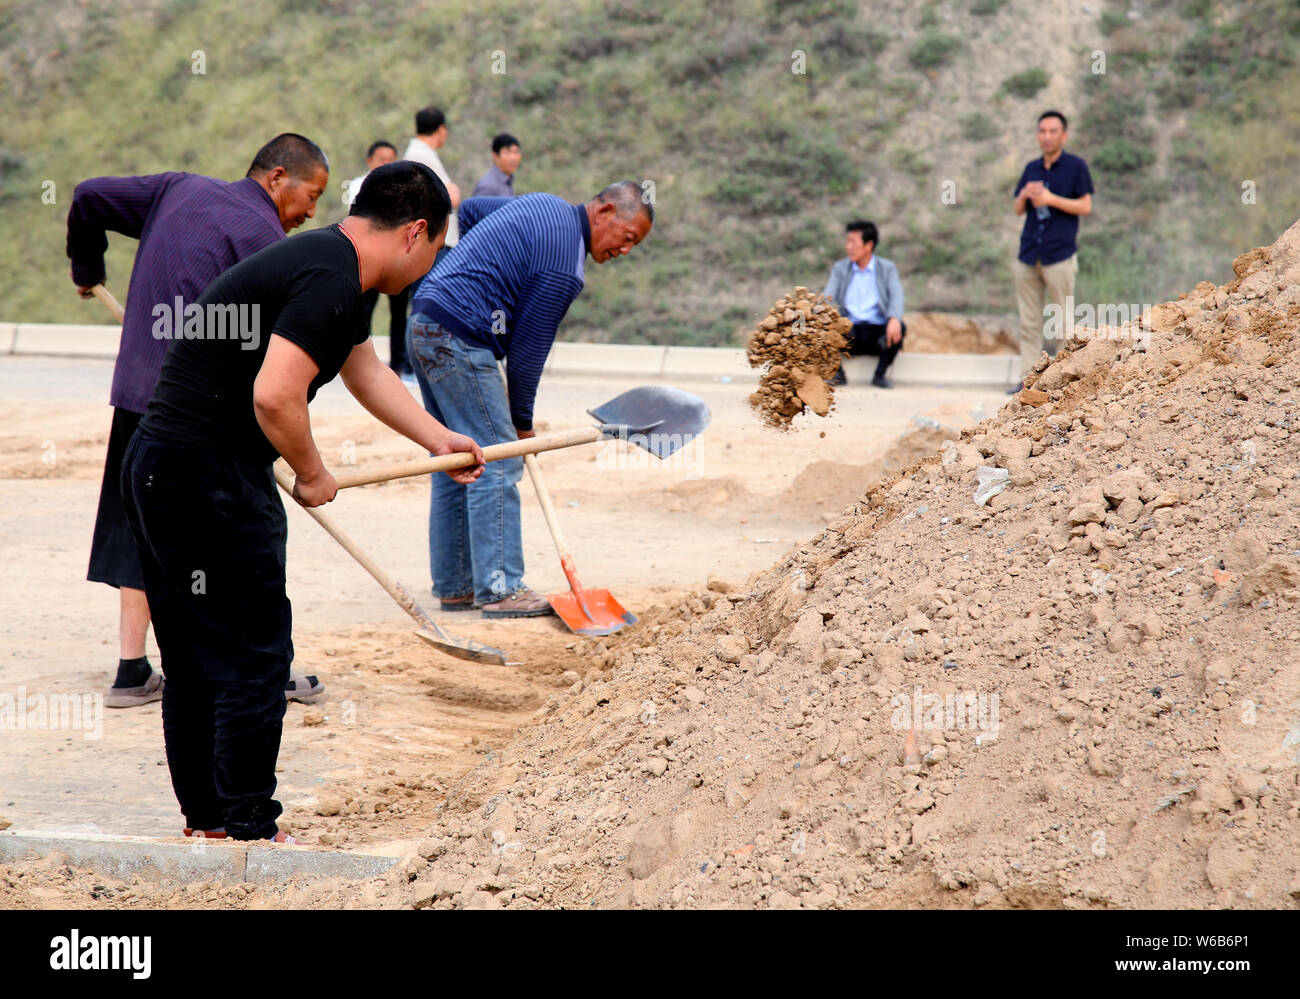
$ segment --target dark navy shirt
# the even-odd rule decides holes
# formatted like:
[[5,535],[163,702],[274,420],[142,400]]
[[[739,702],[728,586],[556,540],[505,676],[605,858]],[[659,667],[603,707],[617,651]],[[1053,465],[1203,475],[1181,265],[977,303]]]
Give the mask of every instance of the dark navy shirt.
[[[1078,216],[1055,208],[1038,209],[1027,200],[1024,226],[1022,232],[1018,258],[1022,263],[1050,265],[1067,259],[1077,252]],[[1093,193],[1093,186],[1086,162],[1080,157],[1063,151],[1051,168],[1045,168],[1042,156],[1030,161],[1025,167],[1013,193],[1015,198],[1029,182],[1041,181],[1051,193],[1066,198],[1077,198]]]

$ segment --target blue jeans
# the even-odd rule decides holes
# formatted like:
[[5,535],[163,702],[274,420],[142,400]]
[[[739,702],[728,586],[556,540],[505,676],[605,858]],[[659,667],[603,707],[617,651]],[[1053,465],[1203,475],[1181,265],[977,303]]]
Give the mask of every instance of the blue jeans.
[[[443,600],[473,595],[475,604],[496,603],[522,587],[524,570],[518,485],[524,469],[522,457],[489,462],[479,480],[466,486],[441,473],[433,475],[429,524],[429,545],[433,592]],[[411,315],[407,328],[407,353],[428,412],[453,431],[470,436],[483,447],[516,440],[504,384],[494,356],[488,349],[471,347],[419,311]]]

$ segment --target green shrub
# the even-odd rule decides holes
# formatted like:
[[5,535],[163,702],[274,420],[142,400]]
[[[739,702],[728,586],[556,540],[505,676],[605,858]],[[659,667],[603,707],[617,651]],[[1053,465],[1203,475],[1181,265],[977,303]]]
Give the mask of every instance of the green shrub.
[[943,65],[962,44],[960,38],[935,32],[927,32],[913,47],[909,56],[912,64],[920,68],[933,68]]
[[714,189],[714,197],[751,215],[790,215],[802,209],[801,201],[848,193],[859,180],[859,167],[842,147],[834,133],[815,134],[793,133],[781,127],[770,127],[759,135],[748,137],[743,143],[746,150],[739,158],[734,168],[725,173]]
[[982,112],[975,112],[962,117],[960,121],[963,137],[969,141],[985,141],[999,135],[999,129],[990,116]]
[[1007,78],[1002,85],[1002,90],[1015,96],[1023,98],[1032,98],[1048,85],[1048,75],[1043,69],[1034,67],[1015,74]]
[[514,103],[524,105],[545,102],[554,95],[562,78],[561,74],[552,70],[544,69],[533,73],[522,80],[510,89],[510,97]]
[[1127,174],[1145,169],[1155,161],[1155,153],[1148,147],[1135,144],[1124,136],[1107,140],[1091,158],[1092,165],[1099,171],[1118,174]]
[[997,14],[1004,4],[1006,0],[974,0],[970,8],[971,14],[978,16],[991,16]]
[[1129,24],[1129,20],[1126,13],[1107,10],[1102,13],[1099,19],[1099,25],[1103,34],[1108,36]]

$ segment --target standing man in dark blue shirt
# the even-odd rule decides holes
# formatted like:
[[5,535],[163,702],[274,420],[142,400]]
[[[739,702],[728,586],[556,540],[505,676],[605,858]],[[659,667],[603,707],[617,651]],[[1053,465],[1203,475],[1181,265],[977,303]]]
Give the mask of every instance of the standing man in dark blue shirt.
[[[414,293],[406,343],[427,411],[438,421],[456,426],[485,445],[533,437],[533,406],[539,379],[562,318],[584,287],[586,258],[599,264],[626,254],[646,237],[653,223],[654,210],[634,181],[613,183],[588,203],[575,205],[549,193],[530,193],[517,198],[472,197],[460,205],[461,244],[439,262]],[[445,611],[480,609],[485,618],[533,617],[552,613],[547,598],[525,587],[518,483],[524,468],[522,457],[491,462],[480,481],[469,484],[433,477],[428,541],[434,590]],[[506,368],[504,384],[497,363],[504,360]]]
[[1048,302],[1058,306],[1063,317],[1067,316],[1066,301],[1072,294],[1077,271],[1077,238],[1079,217],[1090,213],[1093,187],[1086,161],[1063,150],[1067,134],[1067,120],[1062,113],[1049,109],[1038,118],[1037,137],[1043,156],[1027,163],[1014,191],[1014,209],[1017,215],[1026,215],[1014,274],[1020,323],[1021,385],[1043,349],[1044,308]]

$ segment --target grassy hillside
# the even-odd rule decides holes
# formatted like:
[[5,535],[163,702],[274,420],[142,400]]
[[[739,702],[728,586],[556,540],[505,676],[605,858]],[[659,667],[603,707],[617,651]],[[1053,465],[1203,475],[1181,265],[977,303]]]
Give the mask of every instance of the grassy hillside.
[[[1011,312],[1010,268],[1019,222],[1009,211],[1011,185],[1032,154],[1035,113],[1051,104],[1072,115],[1071,149],[1091,159],[1098,188],[1095,214],[1083,223],[1080,301],[1158,301],[1202,277],[1223,278],[1234,253],[1271,238],[1300,214],[1300,185],[1293,172],[1300,108],[1296,5],[1288,0],[1149,2],[1135,21],[1122,4],[1104,4],[1086,19],[1066,0],[960,0],[950,3],[748,0],[647,5],[630,0],[546,0],[530,7],[502,0],[401,4],[303,0],[123,0],[112,4],[48,0],[0,8],[0,82],[8,99],[0,154],[0,319],[79,322],[102,317],[72,293],[62,246],[67,201],[77,180],[99,174],[185,169],[233,178],[241,176],[258,144],[281,130],[299,130],[320,142],[333,159],[332,189],[315,223],[341,218],[340,183],[361,171],[364,146],[380,136],[403,146],[415,108],[434,101],[447,109],[453,129],[443,160],[466,191],[488,166],[488,138],[506,128],[526,143],[518,190],[549,190],[577,201],[617,178],[654,181],[660,221],[650,239],[628,259],[588,270],[588,286],[561,333],[570,339],[718,344],[737,337],[772,300],[794,284],[821,286],[848,217],[867,215],[882,227],[881,253],[900,262],[910,307]],[[113,238],[109,285],[124,289],[134,243]],[[1256,204],[1240,203],[1245,180],[1256,182]],[[1106,52],[1106,73],[1094,74],[1096,50]],[[41,201],[46,180],[54,181],[55,204]],[[206,73],[191,72],[200,49]]]

